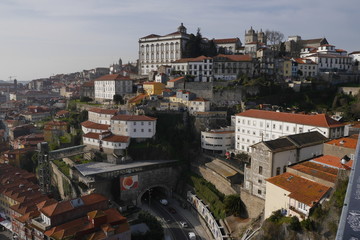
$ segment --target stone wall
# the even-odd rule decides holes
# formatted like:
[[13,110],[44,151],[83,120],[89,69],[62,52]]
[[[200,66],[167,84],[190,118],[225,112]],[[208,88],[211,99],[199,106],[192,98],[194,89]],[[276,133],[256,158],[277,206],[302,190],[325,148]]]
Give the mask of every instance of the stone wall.
[[249,219],[250,218],[256,218],[263,212],[265,205],[265,200],[255,196],[243,190],[240,193],[240,197],[244,203],[246,207]]
[[[52,175],[52,181],[53,183],[57,188],[59,192],[61,199],[69,199],[77,197],[76,191],[74,188],[70,179],[60,171],[58,167],[52,162],[50,162],[50,167],[53,174]],[[71,190],[71,195],[66,195],[64,188],[64,184],[68,184],[70,186]]]

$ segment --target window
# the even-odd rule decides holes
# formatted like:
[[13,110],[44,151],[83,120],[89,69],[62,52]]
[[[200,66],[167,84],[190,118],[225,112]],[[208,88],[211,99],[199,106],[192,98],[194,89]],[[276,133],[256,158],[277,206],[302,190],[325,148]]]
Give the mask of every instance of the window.
[[134,129],[134,132],[136,132],[136,129]]
[[277,168],[276,169],[276,175],[280,175],[280,167],[279,167]]
[[136,123],[135,121],[133,125],[136,125]]
[[263,172],[263,167],[261,166],[259,166],[259,174],[262,174]]
[[286,167],[287,169],[286,165],[284,166],[283,167],[283,173],[287,172],[286,171]]
[[148,129],[148,132],[151,132],[151,129]]
[[261,195],[262,195],[262,192],[259,188],[258,190],[258,194]]
[[258,179],[258,183],[261,184],[262,184],[262,180],[260,179]]
[[144,132],[144,129],[141,129],[141,132]]

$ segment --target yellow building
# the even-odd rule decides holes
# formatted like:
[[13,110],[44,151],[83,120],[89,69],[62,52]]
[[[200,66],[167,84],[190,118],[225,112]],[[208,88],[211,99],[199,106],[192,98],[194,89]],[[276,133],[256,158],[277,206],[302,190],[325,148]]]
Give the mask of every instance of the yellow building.
[[156,82],[147,82],[143,83],[143,88],[146,94],[151,95],[161,95],[165,87],[166,86],[162,83]]

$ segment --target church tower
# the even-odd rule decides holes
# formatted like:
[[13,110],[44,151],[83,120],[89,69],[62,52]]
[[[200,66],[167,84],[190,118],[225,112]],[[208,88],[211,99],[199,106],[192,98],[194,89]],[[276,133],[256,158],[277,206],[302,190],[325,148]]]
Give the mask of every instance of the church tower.
[[258,41],[257,35],[251,26],[250,30],[246,31],[248,32],[245,31],[245,43],[256,42]]
[[258,36],[257,37],[259,42],[264,43],[266,46],[267,42],[266,35],[265,34],[262,30],[262,28],[259,33],[258,31]]

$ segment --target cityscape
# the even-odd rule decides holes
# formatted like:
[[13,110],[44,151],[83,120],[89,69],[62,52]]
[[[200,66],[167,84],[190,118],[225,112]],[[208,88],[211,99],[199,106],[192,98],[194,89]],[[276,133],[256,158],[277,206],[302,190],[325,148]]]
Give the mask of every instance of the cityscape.
[[[360,239],[359,165],[360,95],[360,49],[346,49],[339,40],[336,44],[321,31],[310,38],[299,32],[289,36],[282,33],[280,26],[273,30],[249,23],[245,29],[237,29],[232,36],[214,37],[201,27],[192,32],[181,19],[168,33],[159,23],[157,32],[138,32],[129,49],[135,57],[132,61],[127,54],[117,56],[117,61],[109,58],[106,66],[89,66],[86,70],[79,63],[77,71],[50,74],[30,79],[22,77],[21,69],[0,81],[0,239],[42,240],[81,239],[157,240],[198,239],[208,240],[313,239]],[[10,75],[7,69],[0,73]]]

